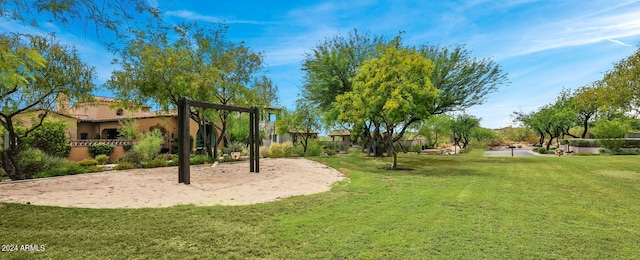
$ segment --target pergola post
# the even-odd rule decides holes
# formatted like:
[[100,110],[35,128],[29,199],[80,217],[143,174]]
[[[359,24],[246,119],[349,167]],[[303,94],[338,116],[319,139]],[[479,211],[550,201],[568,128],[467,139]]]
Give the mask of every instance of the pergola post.
[[254,137],[253,143],[249,144],[256,147],[253,150],[254,155],[255,161],[254,159],[255,167],[255,172],[259,174],[259,159],[260,155],[259,150],[260,143],[259,122],[259,109],[256,107],[253,108],[254,119],[253,121],[254,125],[253,130],[254,128]]
[[179,160],[178,158],[179,170],[179,183],[190,184],[190,164],[189,160],[190,150],[190,138],[189,134],[190,122],[189,123],[190,115],[189,117],[190,107],[189,102],[187,98],[181,97],[178,101],[178,152]]
[[249,154],[250,168],[250,172],[255,172],[255,167],[254,162],[256,159],[254,151],[255,148],[253,144],[254,144],[255,140],[255,133],[254,135],[255,130],[253,122],[256,116],[253,111],[249,113]]

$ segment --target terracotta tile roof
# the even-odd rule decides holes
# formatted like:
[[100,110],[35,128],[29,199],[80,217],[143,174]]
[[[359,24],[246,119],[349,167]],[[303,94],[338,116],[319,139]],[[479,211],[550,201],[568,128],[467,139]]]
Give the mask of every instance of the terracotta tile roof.
[[350,131],[348,130],[336,130],[329,133],[328,137],[329,136],[350,136]]
[[81,121],[92,121],[93,119],[89,116],[85,114],[76,114],[71,116],[75,117]]

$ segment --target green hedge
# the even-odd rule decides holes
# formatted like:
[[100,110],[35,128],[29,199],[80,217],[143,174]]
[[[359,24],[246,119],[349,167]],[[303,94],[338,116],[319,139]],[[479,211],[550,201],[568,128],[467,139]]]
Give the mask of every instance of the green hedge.
[[[567,143],[572,146],[577,147],[601,147],[602,145],[600,141],[602,139],[582,139],[577,138],[573,139],[566,139],[562,141],[563,145]],[[622,148],[636,148],[640,147],[640,138],[626,138],[628,139],[624,139],[624,141],[622,145]]]

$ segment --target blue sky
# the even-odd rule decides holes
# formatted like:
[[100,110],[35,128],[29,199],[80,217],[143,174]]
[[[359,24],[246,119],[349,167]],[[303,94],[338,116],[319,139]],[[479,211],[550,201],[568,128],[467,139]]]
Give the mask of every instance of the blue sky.
[[[303,83],[301,64],[307,52],[325,38],[338,34],[346,35],[355,28],[362,32],[391,37],[403,30],[405,43],[412,45],[429,44],[440,45],[463,44],[478,58],[490,57],[497,61],[508,75],[510,84],[501,87],[499,91],[489,96],[485,105],[473,107],[467,112],[482,118],[481,126],[495,128],[510,125],[512,111],[531,111],[553,101],[562,88],[576,88],[602,78],[602,73],[610,69],[613,63],[633,53],[640,42],[640,1],[584,1],[580,0],[556,1],[516,0],[510,1],[488,0],[436,1],[376,1],[372,0],[350,1],[179,1],[148,0],[152,4],[157,5],[170,22],[178,22],[184,19],[214,22],[226,22],[229,26],[227,38],[234,41],[243,41],[254,50],[263,52],[268,70],[267,74],[279,87],[281,104],[291,108]],[[57,28],[26,28],[15,22],[2,22],[0,31],[27,30],[54,30],[61,41],[74,43],[85,61],[96,68],[98,73],[97,84],[103,84],[115,67],[109,63],[113,59],[102,45],[83,32]],[[111,94],[100,90],[101,95]]]

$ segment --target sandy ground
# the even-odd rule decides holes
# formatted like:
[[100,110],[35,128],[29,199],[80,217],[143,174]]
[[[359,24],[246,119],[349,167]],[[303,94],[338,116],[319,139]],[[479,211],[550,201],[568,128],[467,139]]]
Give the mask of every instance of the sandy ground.
[[323,164],[301,158],[290,159],[260,159],[260,173],[249,173],[249,162],[229,163],[221,163],[214,167],[207,167],[203,165],[191,166],[191,185],[178,184],[178,167],[113,171],[13,182],[0,182],[0,201],[38,205],[91,208],[132,208],[167,207],[183,204],[206,205],[243,205],[269,202],[288,197],[328,191],[332,184],[345,178],[340,172]]

